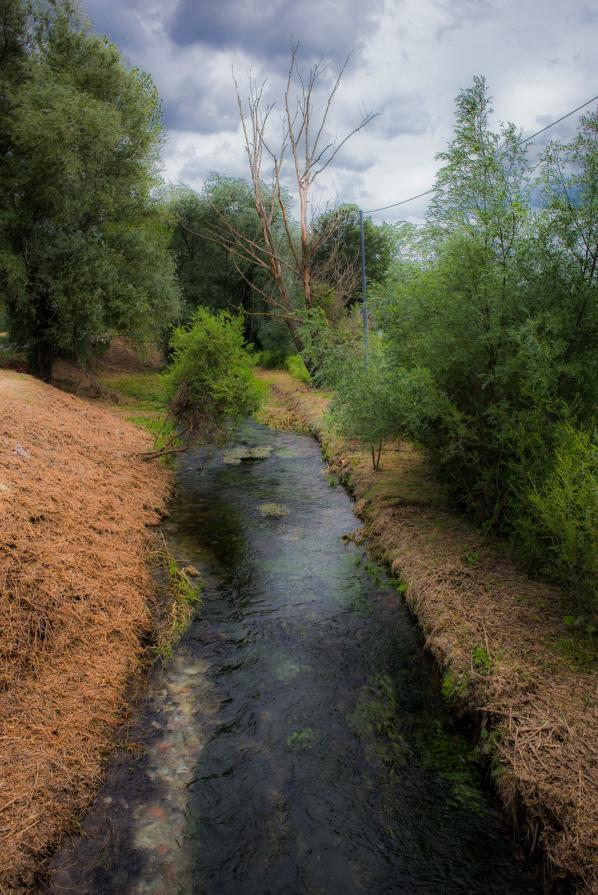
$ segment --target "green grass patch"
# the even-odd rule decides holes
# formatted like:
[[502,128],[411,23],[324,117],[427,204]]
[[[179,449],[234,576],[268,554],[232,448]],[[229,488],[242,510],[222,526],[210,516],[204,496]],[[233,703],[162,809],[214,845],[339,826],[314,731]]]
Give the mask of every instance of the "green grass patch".
[[166,392],[167,383],[161,372],[151,371],[145,371],[106,377],[104,381],[109,388],[125,398],[132,398],[139,402],[156,406],[156,409],[165,408],[167,403]]
[[311,376],[305,365],[305,364],[301,355],[297,354],[288,357],[285,362],[285,369],[296,379],[305,384],[309,384],[311,380]]
[[118,395],[120,399],[119,407],[130,422],[145,429],[154,437],[154,450],[159,450],[166,446],[176,447],[180,446],[179,439],[172,439],[175,432],[174,422],[167,414],[166,382],[161,372],[144,371],[103,377],[103,381],[107,388]]
[[162,627],[160,634],[153,648],[153,654],[163,662],[167,662],[172,656],[174,647],[180,640],[188,626],[196,606],[201,602],[202,581],[192,582],[184,571],[180,569],[176,561],[166,549],[160,555],[161,562],[167,573],[167,580],[170,608],[166,623]]

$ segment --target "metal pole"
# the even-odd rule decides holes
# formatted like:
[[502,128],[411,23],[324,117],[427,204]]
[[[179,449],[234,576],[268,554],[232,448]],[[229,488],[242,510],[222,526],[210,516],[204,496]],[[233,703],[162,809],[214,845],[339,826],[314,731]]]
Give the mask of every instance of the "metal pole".
[[367,308],[367,294],[366,271],[365,241],[364,234],[364,221],[363,212],[360,208],[359,212],[360,232],[361,275],[362,297],[362,310],[364,333],[364,361],[366,369],[368,364],[369,340],[369,328]]

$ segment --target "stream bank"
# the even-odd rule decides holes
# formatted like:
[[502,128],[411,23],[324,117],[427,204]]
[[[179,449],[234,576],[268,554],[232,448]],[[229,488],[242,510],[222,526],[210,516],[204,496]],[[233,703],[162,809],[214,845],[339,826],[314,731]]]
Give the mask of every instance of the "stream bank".
[[128,683],[144,652],[144,641],[153,629],[154,584],[147,559],[154,540],[152,530],[164,510],[173,477],[161,465],[144,463],[138,456],[152,445],[154,439],[137,427],[108,411],[18,372],[0,371],[0,522],[2,533],[0,562],[0,891],[7,895],[29,891],[48,854],[68,829],[72,830],[93,797],[101,779],[104,755],[111,749],[114,730],[122,720]]
[[580,651],[562,622],[567,607],[561,589],[527,577],[510,559],[504,545],[484,539],[463,520],[452,514],[440,489],[417,452],[410,445],[388,445],[383,453],[381,470],[372,470],[368,453],[332,434],[323,421],[330,395],[300,384],[284,371],[262,371],[257,375],[270,386],[270,400],[261,420],[278,426],[312,433],[320,441],[330,469],[355,497],[357,514],[364,519],[370,548],[403,583],[405,599],[423,631],[426,646],[443,672],[443,695],[456,711],[472,717],[480,735],[479,748],[487,758],[505,810],[532,859],[541,867],[548,889],[598,893],[598,810],[596,669]]

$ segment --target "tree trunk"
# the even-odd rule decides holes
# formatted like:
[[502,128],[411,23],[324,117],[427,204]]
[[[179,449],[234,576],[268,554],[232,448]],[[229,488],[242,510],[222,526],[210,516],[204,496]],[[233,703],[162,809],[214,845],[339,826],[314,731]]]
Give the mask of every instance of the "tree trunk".
[[299,354],[303,352],[305,346],[299,332],[298,326],[295,320],[288,317],[284,318],[290,333],[292,339]]
[[35,290],[36,295],[35,306],[35,318],[34,345],[32,351],[32,363],[37,376],[43,381],[48,383],[52,382],[54,351],[48,333],[50,328],[51,316],[50,296],[46,286]]
[[51,383],[53,375],[53,361],[54,357],[51,345],[48,340],[43,340],[37,343],[35,354],[35,367],[37,376],[44,382]]

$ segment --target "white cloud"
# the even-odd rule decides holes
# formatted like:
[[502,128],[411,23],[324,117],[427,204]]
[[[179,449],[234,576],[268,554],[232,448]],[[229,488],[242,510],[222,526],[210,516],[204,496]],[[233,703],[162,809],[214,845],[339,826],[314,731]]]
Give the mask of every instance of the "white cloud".
[[[153,75],[163,98],[170,133],[164,156],[166,175],[175,182],[185,178],[196,189],[213,169],[232,176],[244,176],[246,166],[230,69],[234,66],[241,83],[250,64],[258,77],[270,76],[269,96],[280,95],[286,34],[276,35],[274,12],[286,23],[309,22],[314,35],[307,34],[307,50],[337,59],[352,47],[340,45],[354,38],[359,50],[347,72],[333,114],[335,129],[341,134],[358,120],[364,107],[381,113],[366,131],[356,135],[327,174],[318,199],[359,202],[366,210],[419,193],[431,186],[437,165],[433,158],[450,137],[454,118],[454,99],[459,89],[469,86],[475,74],[486,74],[494,100],[494,122],[513,120],[527,135],[598,92],[594,52],[598,41],[598,16],[585,0],[542,0],[386,0],[386,6],[367,8],[366,28],[357,34],[354,11],[368,6],[351,0],[328,1],[320,16],[302,16],[303,2],[227,0],[216,17],[212,0],[195,0],[195,7],[172,0],[88,0],[88,12],[97,16],[100,29],[114,35],[130,59]],[[378,217],[422,219],[427,201],[421,200]],[[237,12],[250,17],[251,29],[244,35]],[[562,133],[571,132],[575,119],[559,128]]]

